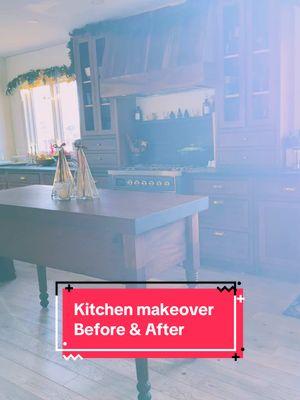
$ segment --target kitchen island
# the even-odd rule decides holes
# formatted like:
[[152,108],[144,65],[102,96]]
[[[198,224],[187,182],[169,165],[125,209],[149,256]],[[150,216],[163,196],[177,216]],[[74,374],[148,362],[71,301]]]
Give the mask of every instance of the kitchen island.
[[[91,201],[73,200],[63,202],[51,200],[51,186],[35,185],[0,191],[0,256],[8,260],[15,259],[36,264],[40,291],[40,302],[43,308],[48,306],[46,267],[50,266],[57,269],[79,273],[106,280],[144,281],[171,267],[181,264],[185,267],[187,280],[195,280],[200,265],[199,256],[199,237],[198,214],[208,208],[208,198],[204,196],[179,195],[172,193],[149,193],[112,190],[101,190],[99,199]],[[138,382],[139,400],[149,399],[150,385],[148,381],[147,359],[136,359]]]

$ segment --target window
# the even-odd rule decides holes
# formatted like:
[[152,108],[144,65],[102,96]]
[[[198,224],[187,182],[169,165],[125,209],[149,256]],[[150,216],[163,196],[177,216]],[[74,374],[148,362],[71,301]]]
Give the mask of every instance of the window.
[[52,144],[66,142],[66,151],[72,151],[73,147],[73,142],[80,137],[79,108],[78,103],[76,81],[71,82],[63,82],[44,85],[29,89],[22,89],[21,94],[24,112],[27,137],[28,141],[28,148],[29,152],[49,152]]

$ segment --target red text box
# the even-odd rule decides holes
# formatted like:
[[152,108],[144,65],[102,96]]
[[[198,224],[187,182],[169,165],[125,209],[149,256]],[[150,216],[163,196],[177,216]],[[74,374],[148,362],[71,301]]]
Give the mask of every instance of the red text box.
[[173,357],[194,357],[204,358],[214,357],[219,358],[242,357],[243,341],[243,289],[237,289],[235,294],[233,288],[229,291],[209,288],[183,289],[173,288],[163,289],[159,288],[133,289],[74,288],[70,291],[63,289],[63,317],[62,330],[63,354],[67,356],[71,354],[75,356],[79,354],[84,358],[107,357]]

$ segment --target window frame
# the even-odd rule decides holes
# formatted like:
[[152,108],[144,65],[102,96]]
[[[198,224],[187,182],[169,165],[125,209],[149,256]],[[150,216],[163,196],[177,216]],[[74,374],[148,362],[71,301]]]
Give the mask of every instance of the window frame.
[[[38,152],[45,152],[45,149],[38,149],[38,137],[36,125],[35,111],[33,101],[33,91],[35,87],[30,88],[24,88],[20,90],[20,95],[22,104],[25,127],[28,151],[32,154]],[[66,141],[65,139],[63,119],[62,112],[62,107],[60,99],[60,83],[64,82],[49,82],[42,86],[49,86],[50,90],[52,115],[54,130],[54,138],[55,142],[60,144]],[[71,82],[73,82],[77,85],[76,80]],[[79,116],[79,107],[78,109],[78,118]]]

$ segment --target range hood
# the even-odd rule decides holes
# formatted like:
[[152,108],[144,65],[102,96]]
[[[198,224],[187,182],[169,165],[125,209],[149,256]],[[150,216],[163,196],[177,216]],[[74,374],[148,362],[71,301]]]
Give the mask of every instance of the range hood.
[[110,25],[106,25],[105,46],[103,57],[103,62],[99,71],[100,77],[101,93],[102,97],[111,97],[129,95],[147,95],[155,93],[188,89],[198,87],[214,87],[216,72],[215,49],[215,31],[213,24],[215,8],[211,0],[190,0],[181,5],[169,7],[123,19],[110,21]]

